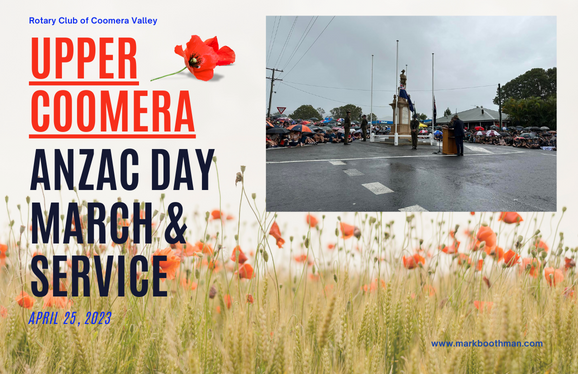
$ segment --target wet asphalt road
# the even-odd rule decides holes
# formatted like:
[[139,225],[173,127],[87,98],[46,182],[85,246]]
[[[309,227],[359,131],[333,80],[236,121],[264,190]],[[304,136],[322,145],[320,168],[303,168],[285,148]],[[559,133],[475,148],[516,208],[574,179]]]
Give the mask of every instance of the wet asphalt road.
[[464,157],[436,155],[432,154],[438,147],[419,143],[417,150],[411,150],[411,145],[394,146],[389,144],[354,141],[351,145],[327,144],[297,148],[267,150],[267,211],[401,211],[515,211],[556,211],[556,152],[465,143]]

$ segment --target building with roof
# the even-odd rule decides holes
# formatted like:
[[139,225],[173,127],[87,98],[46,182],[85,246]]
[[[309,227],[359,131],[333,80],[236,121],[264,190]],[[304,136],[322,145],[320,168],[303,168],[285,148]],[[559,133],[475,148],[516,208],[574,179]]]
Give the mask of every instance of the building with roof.
[[[490,126],[499,124],[499,112],[491,109],[481,107],[478,107],[457,113],[459,119],[463,121],[466,128],[473,128],[477,126],[482,126],[487,130]],[[436,119],[436,124],[440,125],[449,124],[455,113]],[[508,121],[508,115],[502,112],[502,124]]]

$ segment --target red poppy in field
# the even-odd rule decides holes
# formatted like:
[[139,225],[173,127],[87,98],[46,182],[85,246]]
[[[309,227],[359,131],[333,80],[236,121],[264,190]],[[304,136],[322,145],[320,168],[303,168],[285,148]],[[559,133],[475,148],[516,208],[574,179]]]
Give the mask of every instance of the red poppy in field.
[[535,248],[539,251],[543,251],[547,252],[549,251],[549,247],[548,246],[545,242],[540,239],[541,240],[536,240],[534,244],[534,248]]
[[481,271],[483,267],[484,260],[483,259],[479,259],[477,264],[476,269],[477,271]]
[[307,261],[308,257],[306,254],[302,254],[294,257],[295,261],[299,263],[303,263]]
[[223,214],[220,210],[213,210],[211,213],[211,220],[214,220],[221,219],[221,218]]
[[563,294],[563,296],[571,298],[573,298],[575,293],[573,289],[569,287],[565,287]]
[[193,291],[197,289],[198,285],[198,284],[191,279],[187,279],[186,277],[181,277],[180,280],[180,284],[183,288],[193,290]]
[[477,240],[481,242],[485,240],[485,245],[488,247],[494,247],[496,244],[496,235],[492,229],[488,226],[486,226],[482,225],[479,229],[477,233]]
[[6,262],[6,253],[8,249],[8,246],[5,244],[0,244],[0,266],[4,266]]
[[502,212],[499,217],[497,221],[502,221],[507,224],[519,223],[523,221],[522,217],[516,212]]
[[188,242],[184,243],[186,244],[181,244],[180,242],[176,242],[178,243],[170,244],[170,248],[172,249],[176,249],[178,251],[184,256],[188,257],[193,256],[198,252],[199,252],[196,246]]
[[318,224],[318,222],[317,218],[316,218],[310,214],[307,214],[306,218],[306,222],[311,228],[315,228]]
[[563,270],[557,269],[552,268],[554,267],[544,268],[544,273],[547,283],[551,286],[555,286],[561,283],[564,279],[564,275],[562,271]]
[[154,256],[166,256],[166,261],[159,261],[160,272],[168,274],[166,278],[162,278],[162,282],[166,279],[171,280],[175,278],[176,272],[179,268],[181,259],[170,247],[163,249],[159,249],[153,254],[151,258],[151,263]]
[[485,247],[485,250],[486,254],[494,258],[495,261],[497,262],[501,261],[504,257],[504,251],[502,247],[494,246],[496,247]]
[[21,291],[21,293],[15,299],[18,304],[19,305],[24,308],[31,309],[32,309],[33,306],[35,302],[35,300],[28,295],[25,291]]
[[431,297],[435,296],[435,295],[437,291],[435,287],[431,285],[427,284],[423,286],[423,292],[427,294]]
[[184,51],[181,45],[177,45],[174,50],[176,54],[181,55],[184,59],[186,68],[198,79],[205,81],[207,81],[213,78],[214,69],[217,65],[219,58],[212,47],[204,43],[199,36],[193,35],[190,40],[186,44]]
[[404,267],[411,270],[421,265],[418,264],[420,264],[425,265],[425,259],[421,256],[419,254],[415,254],[412,256],[407,257],[403,256],[402,259]]
[[470,212],[470,215],[473,215],[471,216],[475,215],[475,212]]
[[234,249],[230,259],[231,259],[231,261],[237,262],[237,259],[239,264],[244,264],[248,259],[247,257],[242,250],[240,246],[236,246]]
[[565,257],[565,269],[567,270],[576,266],[576,263],[574,259]]
[[476,309],[478,309],[482,314],[486,309],[488,313],[489,312],[490,312],[493,306],[493,302],[487,302],[481,301],[481,302],[476,300],[473,303]]
[[251,294],[247,294],[247,303],[253,304],[254,303],[254,299],[252,295]]
[[335,249],[335,244],[331,244],[331,243],[327,245],[328,250],[332,250]]
[[226,305],[227,309],[230,309],[232,304],[232,299],[230,295],[229,294],[225,294],[223,299],[224,301],[225,307]]
[[321,278],[320,277],[319,273],[315,273],[317,274],[309,274],[309,279],[313,281],[317,281]]
[[451,246],[446,246],[444,245],[442,249],[440,246],[440,250],[445,253],[448,254],[454,254],[458,253],[459,245],[460,247],[461,242],[457,241],[454,241]]
[[510,249],[510,250],[505,253],[503,257],[504,261],[504,266],[509,267],[511,267],[518,263],[520,258],[520,255]]
[[524,272],[525,271],[529,271],[529,275],[537,279],[541,263],[539,260],[535,258],[523,258],[521,263],[520,266],[520,273]]
[[276,239],[276,243],[279,248],[282,248],[285,242],[285,241],[281,236],[280,230],[278,225],[275,220],[271,226],[269,234],[275,238]]
[[0,317],[2,318],[6,318],[8,315],[7,309],[3,306],[0,305]]
[[471,264],[471,260],[469,256],[467,254],[463,253],[459,253],[458,256],[458,265],[460,265]]
[[246,263],[239,267],[239,268],[238,272],[237,272],[240,279],[252,279],[254,274],[254,270],[250,264]]
[[354,236],[356,227],[343,222],[340,222],[340,229],[342,234],[342,238],[347,239],[348,239]]
[[234,51],[230,47],[226,46],[219,48],[217,37],[215,37],[205,40],[205,44],[212,48],[215,53],[216,53],[218,57],[217,66],[229,65],[235,62],[236,56]]
[[54,290],[50,289],[43,299],[43,309],[46,308],[59,308],[63,309],[67,307],[68,303],[68,301],[67,297],[54,297],[53,295],[53,291]]

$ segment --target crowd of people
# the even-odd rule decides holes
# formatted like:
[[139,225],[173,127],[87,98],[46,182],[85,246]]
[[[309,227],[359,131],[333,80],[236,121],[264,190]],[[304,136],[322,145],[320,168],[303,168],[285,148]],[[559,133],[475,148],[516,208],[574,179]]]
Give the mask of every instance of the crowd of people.
[[[306,145],[329,144],[344,143],[344,132],[340,130],[331,130],[321,131],[305,135],[300,132],[292,131],[286,134],[267,134],[266,139],[266,148],[287,147],[297,147]],[[349,142],[357,140],[362,140],[362,135],[360,130],[349,134]]]
[[464,140],[471,143],[486,144],[504,146],[509,146],[532,149],[538,149],[546,147],[552,148],[556,151],[557,140],[556,132],[545,131],[529,132],[525,132],[518,130],[501,131],[498,136],[488,136],[478,131],[466,131],[465,133]]

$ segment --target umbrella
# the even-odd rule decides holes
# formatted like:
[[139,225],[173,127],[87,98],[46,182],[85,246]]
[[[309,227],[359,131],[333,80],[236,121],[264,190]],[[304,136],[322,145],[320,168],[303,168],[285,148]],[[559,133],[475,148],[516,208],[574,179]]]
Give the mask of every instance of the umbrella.
[[486,135],[489,136],[500,136],[500,134],[494,130],[490,130],[488,131],[487,131]]
[[438,130],[442,130],[442,126],[435,126],[435,129]]
[[302,121],[301,123],[302,125],[306,125],[311,123],[311,121]]
[[543,127],[540,127],[540,130],[544,131],[548,131],[549,129],[549,128],[545,126],[541,126]]
[[312,131],[309,127],[302,124],[298,124],[300,125],[294,125],[289,127],[288,130],[293,131],[295,131],[305,133],[312,133]]
[[427,130],[423,129],[419,131],[419,134],[426,134],[429,132]]
[[336,127],[338,126],[334,127],[331,129],[337,131],[339,130],[343,130],[342,129],[341,127]]
[[309,127],[313,132],[320,131],[321,131],[321,128],[317,126],[309,126]]
[[356,130],[355,129],[354,134],[358,133],[362,133],[362,130]]
[[269,129],[274,127],[270,122],[266,121],[266,128]]
[[491,125],[493,126],[490,126],[490,129],[494,130],[498,130],[499,128],[499,127],[495,125]]
[[479,136],[483,136],[484,135],[483,132],[479,131],[474,135]]
[[285,129],[286,128],[275,127],[273,128],[271,128],[266,131],[267,134],[285,134],[289,133],[289,130]]
[[421,128],[425,128],[428,127],[426,124],[420,123],[419,127]]
[[477,132],[478,130],[481,131],[485,131],[485,128],[481,126],[477,126],[474,128]]

